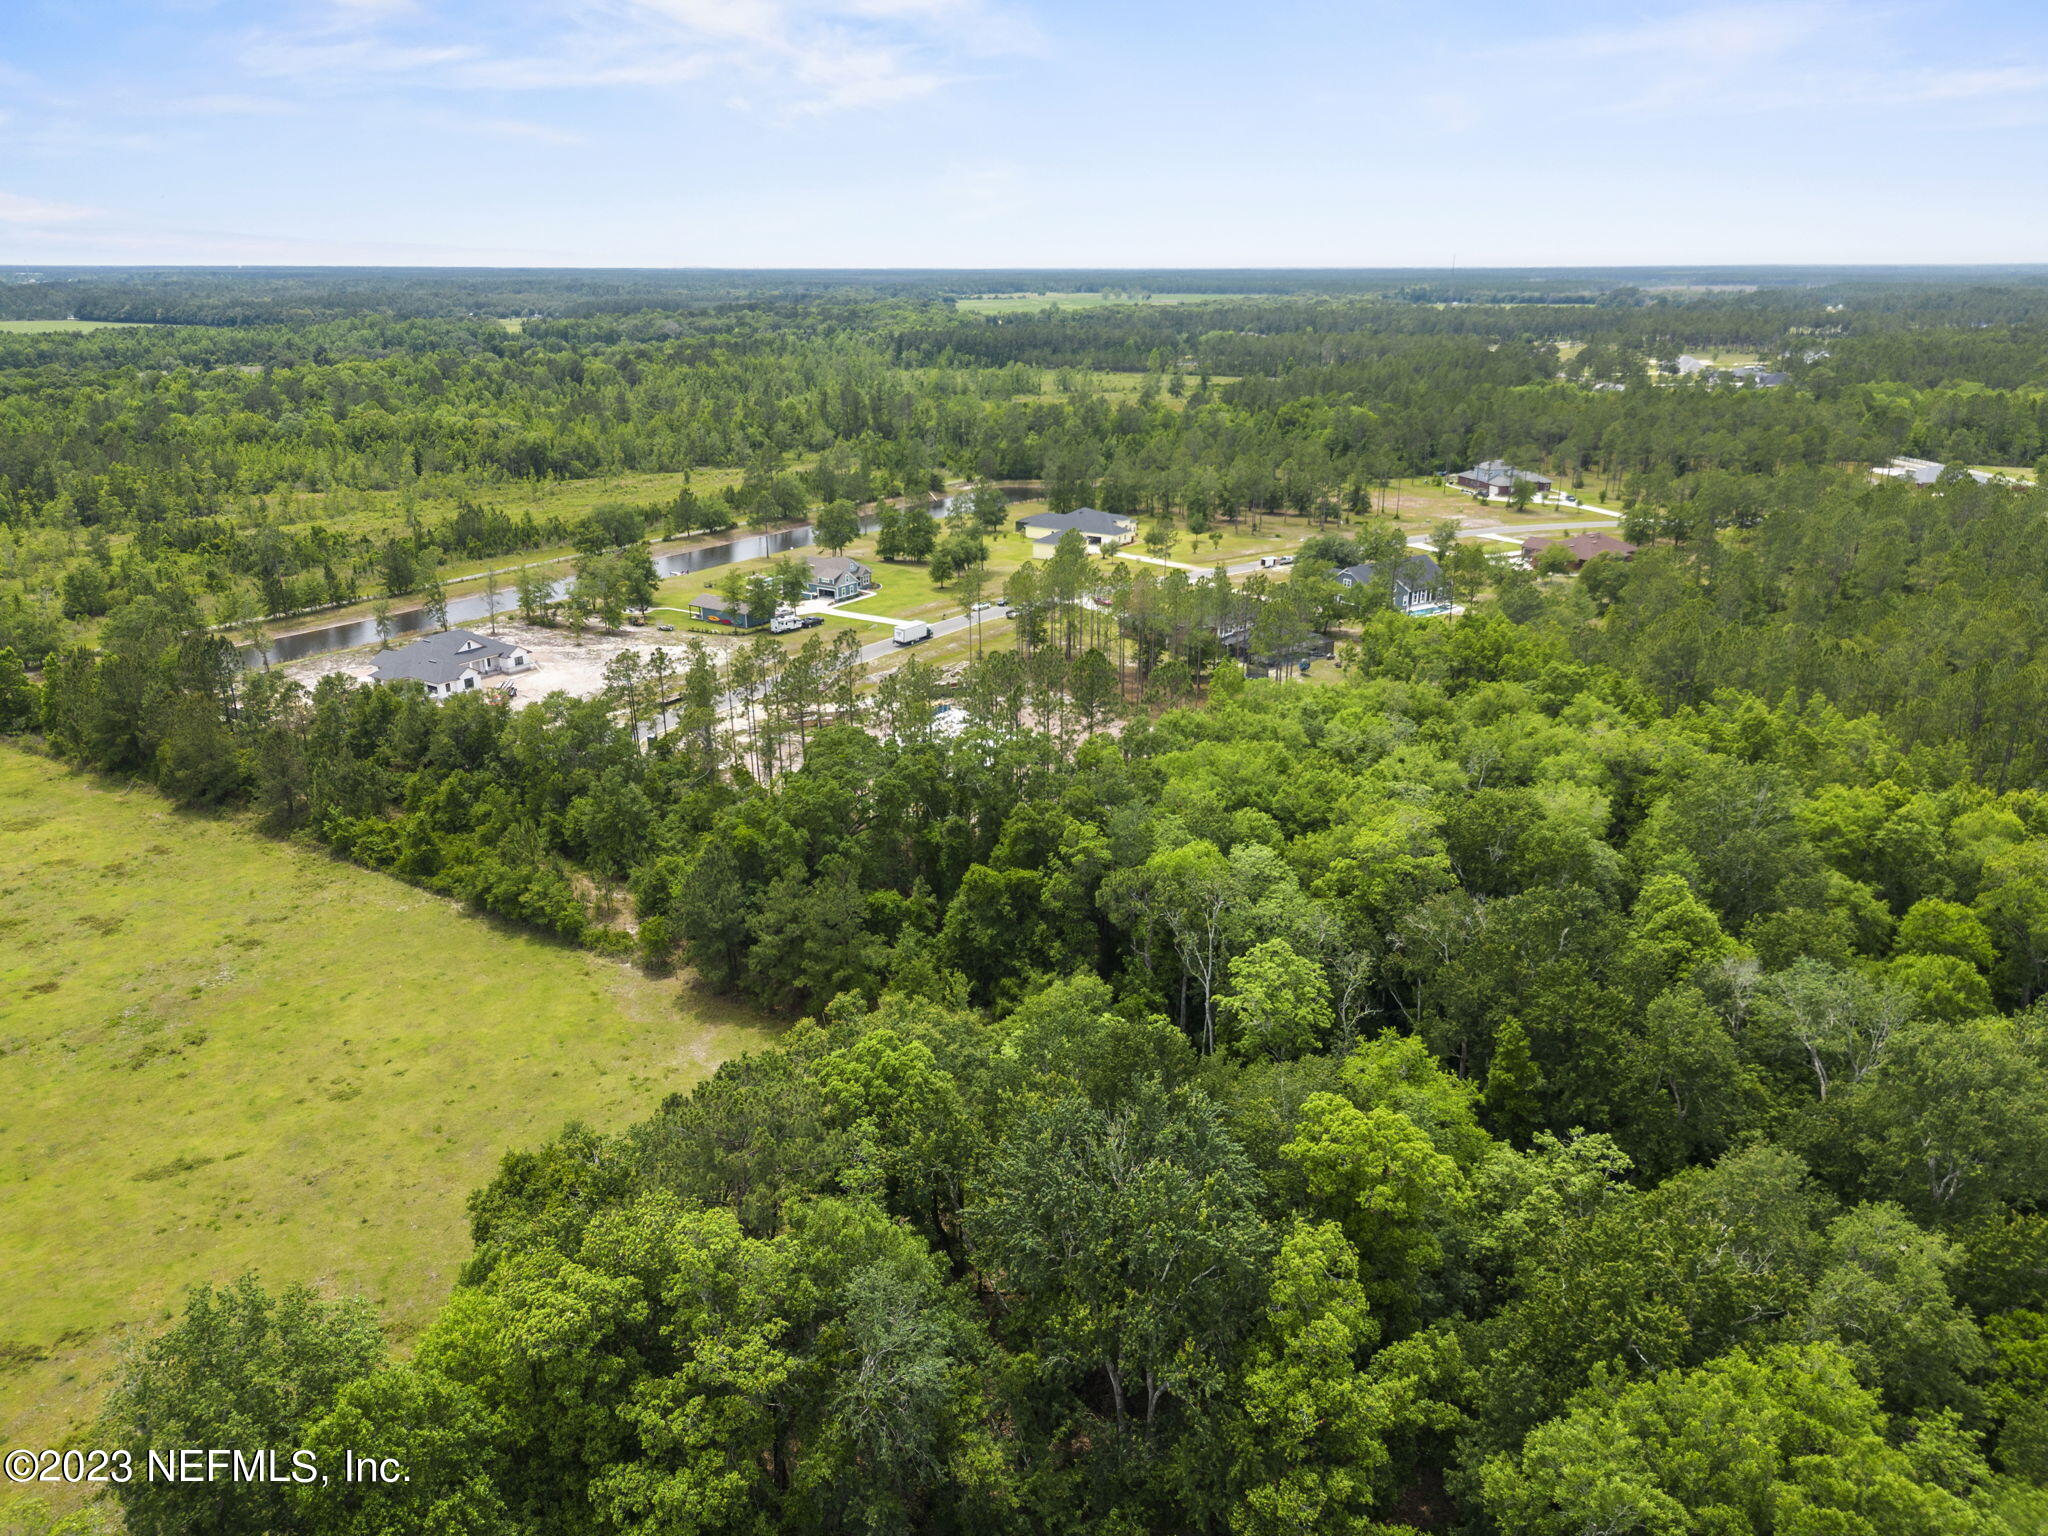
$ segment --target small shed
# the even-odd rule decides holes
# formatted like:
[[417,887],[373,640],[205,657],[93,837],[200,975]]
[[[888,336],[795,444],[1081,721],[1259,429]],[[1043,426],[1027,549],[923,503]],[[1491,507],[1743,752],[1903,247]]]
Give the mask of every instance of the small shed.
[[720,593],[704,592],[690,604],[690,616],[705,622],[741,629],[758,627],[746,603],[730,604]]

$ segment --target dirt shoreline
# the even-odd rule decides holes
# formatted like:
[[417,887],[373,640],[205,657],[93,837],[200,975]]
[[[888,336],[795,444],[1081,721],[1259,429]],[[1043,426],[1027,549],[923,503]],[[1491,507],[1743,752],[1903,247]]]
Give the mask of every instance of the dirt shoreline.
[[[808,524],[808,519],[796,519],[740,530],[728,530],[723,534],[650,542],[649,552],[656,557],[738,541],[739,538],[787,531]],[[306,621],[286,631],[266,628],[266,636],[274,642],[323,629],[347,620],[353,610],[364,610],[360,617],[368,617],[375,600],[358,599],[328,608],[304,611],[292,618]],[[488,575],[515,576],[519,571],[544,567],[566,567],[574,563],[574,555],[565,555],[463,576],[446,583],[450,596],[474,595],[468,590]],[[394,599],[390,612],[393,617],[425,610],[425,600],[409,596],[405,599]]]

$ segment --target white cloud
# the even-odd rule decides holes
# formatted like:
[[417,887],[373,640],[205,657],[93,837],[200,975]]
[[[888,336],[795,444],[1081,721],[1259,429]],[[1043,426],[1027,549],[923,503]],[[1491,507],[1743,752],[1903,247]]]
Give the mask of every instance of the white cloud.
[[36,226],[73,223],[97,217],[96,210],[81,206],[55,202],[0,191],[0,223]]
[[174,116],[199,117],[283,116],[296,110],[295,103],[284,97],[223,92],[198,94],[167,99],[150,107],[150,112]]
[[[1495,69],[1537,71],[1573,85],[1575,113],[1660,120],[1674,111],[1723,103],[1752,103],[1784,120],[1846,112],[1912,113],[1925,127],[1943,127],[1942,106],[2020,99],[2048,92],[2048,70],[2038,65],[1952,62],[1936,57],[1924,37],[1909,37],[1900,27],[1910,17],[1894,4],[1850,4],[1845,0],[1792,0],[1782,4],[1737,0],[1691,8],[1640,24],[1561,35],[1504,39],[1489,50]],[[1497,120],[1517,109],[1498,97],[1484,99],[1474,113]]]
[[1888,83],[1897,95],[1921,101],[1967,101],[2039,92],[2048,88],[2048,70],[2029,66],[1938,70],[1928,73],[1904,76]]
[[559,146],[579,146],[589,142],[585,136],[572,131],[518,119],[500,118],[465,119],[457,117],[448,119],[448,125],[456,130],[486,137]]
[[1556,50],[1577,57],[1665,56],[1677,61],[1729,63],[1778,57],[1816,37],[1841,20],[1840,6],[1823,0],[1814,3],[1772,4],[1735,4],[1704,7],[1637,26],[1588,32],[1556,43]]
[[538,8],[539,27],[520,27],[508,7],[502,26],[480,26],[412,4],[402,8],[378,0],[333,0],[341,9],[307,25],[261,31],[245,40],[241,62],[257,74],[289,78],[319,89],[342,93],[374,82],[477,92],[671,87],[714,80],[765,106],[803,114],[882,106],[932,95],[962,75],[964,60],[1027,51],[1039,45],[1029,21],[989,0],[554,0]]
[[276,34],[255,38],[244,51],[243,63],[259,74],[342,81],[352,76],[398,76],[440,70],[478,58],[478,49],[455,45],[425,47],[399,45],[374,36],[323,34]]

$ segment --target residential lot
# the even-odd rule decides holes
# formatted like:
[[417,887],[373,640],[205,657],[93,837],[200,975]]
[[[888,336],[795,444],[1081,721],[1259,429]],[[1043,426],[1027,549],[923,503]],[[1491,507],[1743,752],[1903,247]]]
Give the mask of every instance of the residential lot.
[[[622,651],[636,651],[644,658],[659,647],[676,656],[692,638],[700,638],[722,656],[741,641],[729,632],[700,634],[664,633],[652,626],[627,628],[616,633],[592,628],[579,637],[566,629],[500,622],[496,633],[525,646],[535,665],[506,679],[521,704],[557,691],[581,698],[594,696],[603,690],[606,665]],[[366,683],[381,654],[375,647],[327,654],[289,665],[285,670],[311,688],[321,677],[338,672]]]

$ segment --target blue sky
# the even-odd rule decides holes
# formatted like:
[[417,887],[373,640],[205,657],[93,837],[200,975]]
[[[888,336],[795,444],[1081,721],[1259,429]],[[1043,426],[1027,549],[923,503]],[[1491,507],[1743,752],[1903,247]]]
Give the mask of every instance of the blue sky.
[[181,262],[713,266],[1329,266],[2016,261],[2048,259],[2048,9],[2037,0],[1806,0],[1692,5],[1528,0],[561,0],[0,0],[0,264]]

